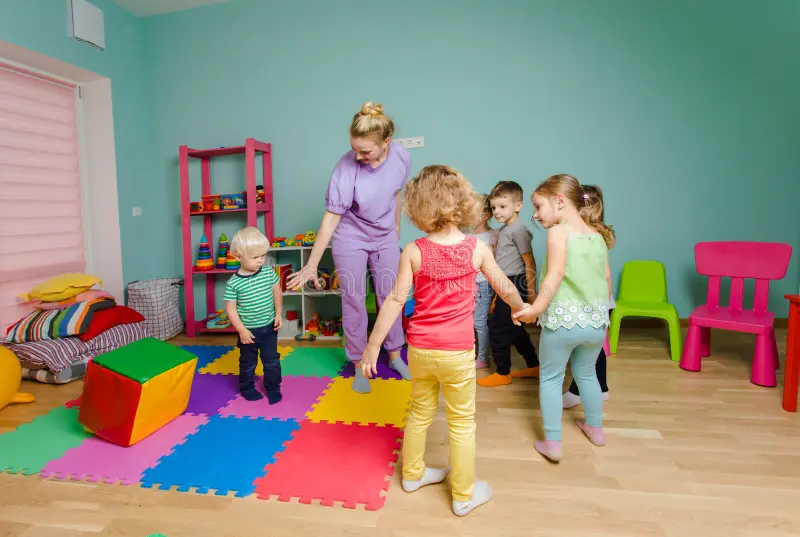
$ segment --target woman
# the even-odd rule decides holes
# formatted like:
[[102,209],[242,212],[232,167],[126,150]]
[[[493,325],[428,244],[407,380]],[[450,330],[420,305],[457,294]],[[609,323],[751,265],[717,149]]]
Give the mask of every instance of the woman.
[[[393,120],[382,112],[384,106],[368,101],[354,117],[350,129],[350,150],[341,157],[332,174],[326,193],[326,209],[307,265],[288,279],[287,286],[293,289],[317,278],[318,264],[331,238],[334,262],[340,282],[346,355],[355,365],[353,391],[368,394],[372,388],[360,369],[361,356],[367,344],[367,316],[366,307],[367,265],[371,271],[379,308],[390,292],[396,278],[400,257],[399,236],[401,209],[401,192],[408,180],[410,168],[410,156],[407,150],[391,139],[394,132]],[[405,341],[399,317],[390,329],[384,345],[390,355],[390,367],[407,380],[411,379],[408,370],[399,353]]]

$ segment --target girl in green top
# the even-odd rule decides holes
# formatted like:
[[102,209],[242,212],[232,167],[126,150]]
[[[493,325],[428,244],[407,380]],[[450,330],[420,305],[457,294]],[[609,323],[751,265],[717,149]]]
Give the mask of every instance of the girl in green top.
[[546,257],[540,290],[533,304],[514,314],[513,318],[530,324],[538,318],[542,331],[540,339],[540,402],[546,439],[535,444],[535,449],[552,461],[559,461],[562,455],[561,441],[562,389],[567,361],[571,363],[572,373],[578,385],[585,414],[585,421],[578,421],[577,425],[595,445],[605,445],[602,427],[602,396],[595,370],[595,364],[602,346],[609,321],[608,313],[611,295],[611,279],[607,252],[614,242],[614,232],[596,216],[595,198],[590,198],[575,178],[564,173],[550,177],[537,187],[532,197],[535,212],[534,217],[548,232]]

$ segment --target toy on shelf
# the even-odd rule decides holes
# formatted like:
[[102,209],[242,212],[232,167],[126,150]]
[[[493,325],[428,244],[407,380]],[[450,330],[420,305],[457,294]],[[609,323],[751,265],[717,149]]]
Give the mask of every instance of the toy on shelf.
[[302,241],[302,245],[305,246],[313,246],[316,240],[316,233],[313,231],[307,231],[303,237]]
[[221,210],[222,205],[220,196],[217,194],[211,194],[202,196],[203,210],[206,211],[217,211]]
[[225,233],[222,233],[219,240],[218,251],[216,266],[217,269],[225,269],[228,255],[229,247],[229,243]]
[[274,248],[278,248],[287,246],[286,240],[287,241],[286,237],[275,237],[275,238],[272,243],[272,247]]
[[295,338],[298,341],[306,340],[310,341],[314,341],[320,334],[320,318],[319,314],[315,313],[311,318],[309,322],[307,323],[303,332],[296,335]]
[[280,283],[281,290],[285,292],[286,290],[286,282],[289,275],[293,272],[291,264],[282,264],[278,265],[275,265],[272,267],[277,276]]
[[257,185],[256,188],[256,203],[263,203],[264,201],[265,191],[263,185]]
[[304,241],[305,235],[306,234],[297,234],[294,239],[294,243],[298,246],[302,246]]
[[214,264],[208,242],[206,236],[202,235],[199,247],[198,256],[195,266],[197,271],[204,271],[213,270]]
[[330,289],[333,290],[338,290],[340,286],[338,272],[335,268],[330,283]]
[[226,264],[225,269],[232,271],[238,270],[241,266],[239,261],[234,257],[232,253],[228,249],[226,260]]
[[207,319],[206,324],[207,329],[223,329],[228,327],[232,324],[230,320],[224,310],[216,310],[214,314],[210,315]]
[[194,213],[203,212],[204,208],[202,202],[191,202],[190,205],[190,212]]
[[246,199],[244,195],[240,194],[230,194],[228,195],[222,196],[221,200],[222,202],[222,210],[233,210],[246,208]]
[[335,319],[331,319],[329,320],[325,320],[320,323],[320,330],[323,336],[334,336],[337,332],[337,328]]
[[322,285],[322,290],[331,290],[331,274],[327,269],[323,268],[318,270],[319,275],[318,280]]

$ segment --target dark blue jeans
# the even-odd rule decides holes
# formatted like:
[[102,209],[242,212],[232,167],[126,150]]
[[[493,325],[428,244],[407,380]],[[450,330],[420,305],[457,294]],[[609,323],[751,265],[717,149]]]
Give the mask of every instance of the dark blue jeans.
[[280,358],[277,348],[278,334],[275,330],[273,324],[253,329],[249,329],[253,336],[253,344],[242,344],[240,339],[237,339],[237,345],[240,350],[240,364],[239,383],[240,391],[253,387],[255,383],[255,372],[260,351],[264,373],[263,377],[266,394],[279,392],[282,378]]

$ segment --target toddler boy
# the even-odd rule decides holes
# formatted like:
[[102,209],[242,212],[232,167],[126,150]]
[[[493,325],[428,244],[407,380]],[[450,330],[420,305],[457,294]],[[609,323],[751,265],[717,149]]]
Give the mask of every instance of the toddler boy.
[[280,388],[282,377],[280,359],[277,349],[277,332],[282,325],[282,296],[279,279],[271,267],[264,265],[269,245],[267,238],[255,227],[248,227],[236,232],[230,244],[230,252],[240,262],[241,267],[227,282],[224,294],[227,315],[238,334],[237,346],[240,350],[240,360],[239,387],[241,395],[248,401],[255,401],[264,398],[255,387],[255,372],[260,351],[264,374],[263,381],[269,404],[278,403],[282,398]]
[[[524,301],[529,304],[535,299],[536,273],[536,266],[532,251],[532,234],[519,217],[522,206],[523,189],[519,184],[513,181],[500,181],[489,194],[494,219],[503,226],[500,230],[496,250],[496,260],[498,265],[515,285]],[[514,324],[511,314],[511,307],[498,297],[495,303],[494,312],[489,320],[489,327],[492,355],[496,368],[495,373],[477,380],[478,385],[489,387],[511,384],[512,378],[537,377],[539,362],[536,350],[525,328]],[[525,360],[527,367],[512,373],[510,369],[512,344]]]

